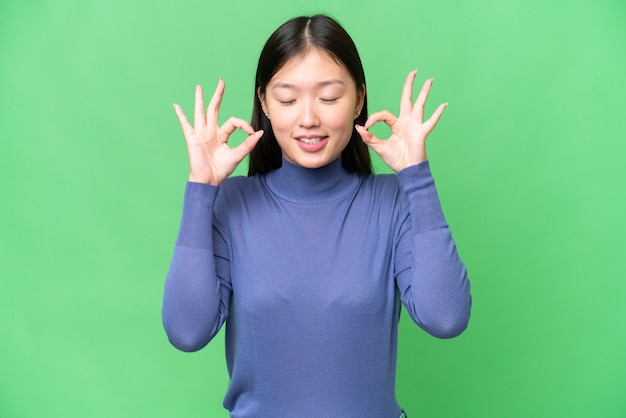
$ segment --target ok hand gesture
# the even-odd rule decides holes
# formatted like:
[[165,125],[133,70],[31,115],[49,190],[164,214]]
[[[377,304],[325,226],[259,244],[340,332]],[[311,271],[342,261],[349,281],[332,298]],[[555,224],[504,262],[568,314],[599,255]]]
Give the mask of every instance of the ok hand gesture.
[[[194,121],[194,126],[192,127],[179,105],[173,104],[186,140],[190,167],[189,181],[211,184],[218,186],[231,174],[246,155],[250,153],[263,134],[261,130],[255,132],[249,123],[239,118],[231,117],[220,127],[218,123],[218,116],[225,86],[221,78],[218,84],[209,104],[205,116],[203,92],[200,86],[196,86]],[[241,129],[250,135],[238,146],[232,149],[227,145],[228,137],[237,129]]]
[[[424,122],[424,106],[434,79],[427,80],[423,86],[414,105],[412,101],[412,92],[413,84],[417,70],[410,72],[405,81],[401,97],[399,118],[386,110],[372,114],[363,126],[355,126],[365,143],[373,149],[394,172],[398,172],[410,166],[427,160],[425,140],[435,126],[446,107],[448,103],[439,105],[431,117]],[[391,128],[391,137],[386,140],[382,140],[366,130],[378,122],[383,122]]]

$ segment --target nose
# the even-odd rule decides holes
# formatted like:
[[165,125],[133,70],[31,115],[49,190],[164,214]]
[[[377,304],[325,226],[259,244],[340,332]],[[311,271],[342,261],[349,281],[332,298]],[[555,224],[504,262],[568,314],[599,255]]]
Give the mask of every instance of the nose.
[[310,101],[305,101],[302,105],[300,114],[299,123],[301,127],[308,128],[315,127],[319,125],[319,119],[317,110],[314,103]]

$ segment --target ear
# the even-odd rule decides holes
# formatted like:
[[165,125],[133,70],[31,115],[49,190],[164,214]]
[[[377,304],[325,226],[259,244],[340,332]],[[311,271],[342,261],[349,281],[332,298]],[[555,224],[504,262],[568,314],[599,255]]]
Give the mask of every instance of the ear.
[[263,112],[266,114],[268,113],[265,98],[265,96],[264,91],[263,93],[260,86],[257,90],[257,96],[261,104]]
[[360,89],[357,90],[357,99],[355,111],[355,119],[360,114],[363,108],[365,95],[366,95],[366,88],[365,84],[361,84]]

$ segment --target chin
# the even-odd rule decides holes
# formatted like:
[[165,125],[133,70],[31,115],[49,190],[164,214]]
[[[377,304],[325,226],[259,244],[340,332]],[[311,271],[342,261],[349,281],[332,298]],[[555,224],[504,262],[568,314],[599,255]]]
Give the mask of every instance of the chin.
[[319,157],[320,158],[303,157],[305,158],[287,159],[294,164],[306,168],[311,169],[315,169],[323,167],[333,162],[338,158],[341,158],[339,156],[335,158]]

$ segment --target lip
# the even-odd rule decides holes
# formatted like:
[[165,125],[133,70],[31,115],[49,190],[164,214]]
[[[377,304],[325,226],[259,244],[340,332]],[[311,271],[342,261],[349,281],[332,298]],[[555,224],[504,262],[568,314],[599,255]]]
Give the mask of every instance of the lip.
[[[294,138],[297,142],[300,149],[306,152],[316,152],[320,150],[325,146],[328,141],[329,136],[310,134],[300,135]],[[308,143],[301,140],[304,139],[314,139],[317,138],[321,138],[321,140],[317,142],[313,143]]]

